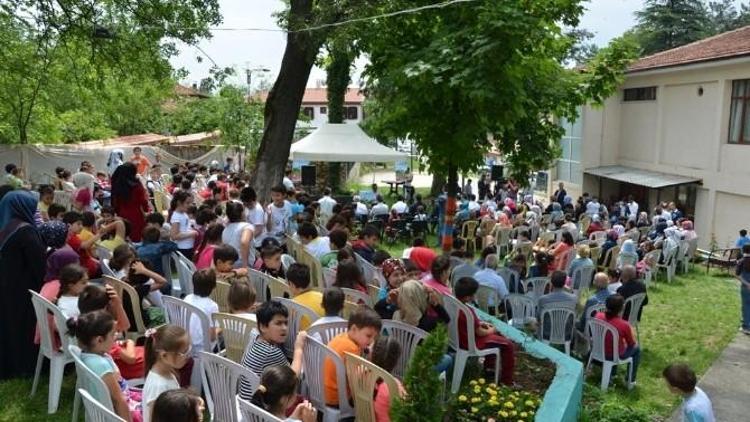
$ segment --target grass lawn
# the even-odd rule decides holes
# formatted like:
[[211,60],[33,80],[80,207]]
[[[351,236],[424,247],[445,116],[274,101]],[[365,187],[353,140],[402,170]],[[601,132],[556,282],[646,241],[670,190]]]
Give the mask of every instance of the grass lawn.
[[[0,421],[16,422],[27,421],[39,421],[70,422],[72,417],[72,407],[76,377],[73,363],[66,367],[66,374],[64,378],[59,405],[56,413],[52,415],[47,415],[47,401],[49,381],[48,377],[49,371],[46,365],[34,398],[29,397],[33,379],[24,380],[20,379],[0,382]],[[83,418],[82,405],[78,416],[82,422]]]
[[662,369],[674,361],[686,362],[701,376],[738,332],[740,314],[737,283],[734,279],[714,273],[707,275],[704,268],[698,267],[694,271],[677,277],[671,285],[663,281],[652,284],[649,289],[649,304],[644,308],[640,331],[640,340],[642,351],[636,388],[629,392],[624,386],[625,367],[619,368],[615,386],[611,384],[607,393],[602,394],[598,388],[601,379],[599,370],[595,369],[587,379],[589,385],[595,388],[585,388],[584,399],[585,407],[590,410],[602,404],[608,407],[628,406],[646,412],[653,421],[669,419],[680,399],[669,392],[661,376]]

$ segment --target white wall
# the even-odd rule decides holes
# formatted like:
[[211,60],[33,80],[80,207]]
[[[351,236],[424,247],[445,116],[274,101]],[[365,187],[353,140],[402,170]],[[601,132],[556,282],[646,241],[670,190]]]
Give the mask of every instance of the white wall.
[[[328,114],[321,113],[321,108],[326,108],[327,112],[327,105],[323,104],[303,104],[301,108],[312,107],[314,111],[314,117],[310,122],[311,126],[315,128],[319,127],[323,124],[328,122]],[[361,105],[344,105],[347,107],[356,106],[358,111],[357,115],[357,119],[346,119],[344,123],[360,123],[363,118],[363,110]]]
[[[696,228],[700,236],[700,247],[707,247],[713,234],[721,247],[734,239],[739,228],[750,228],[750,145],[731,145],[727,143],[732,79],[750,79],[750,58],[733,60],[629,74],[620,90],[607,101],[603,109],[585,108],[584,113],[582,168],[588,168],[617,164],[648,170],[701,178],[702,186],[697,191],[695,208]],[[656,101],[622,102],[622,88],[657,86]],[[599,193],[600,185],[604,198],[618,187],[608,181],[599,182],[596,177],[585,176],[582,190],[595,195]],[[675,190],[664,189],[660,200],[671,200],[667,195]],[[656,191],[649,193],[655,201]]]

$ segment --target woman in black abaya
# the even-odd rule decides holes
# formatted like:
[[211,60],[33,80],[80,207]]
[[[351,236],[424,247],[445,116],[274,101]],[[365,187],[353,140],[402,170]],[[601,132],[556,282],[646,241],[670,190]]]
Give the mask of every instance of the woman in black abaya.
[[46,247],[35,226],[34,215],[37,208],[37,201],[31,193],[21,190],[15,190],[4,195],[0,203],[0,379],[28,376],[34,372],[38,349],[33,343],[36,321],[28,288],[39,292],[45,275]]

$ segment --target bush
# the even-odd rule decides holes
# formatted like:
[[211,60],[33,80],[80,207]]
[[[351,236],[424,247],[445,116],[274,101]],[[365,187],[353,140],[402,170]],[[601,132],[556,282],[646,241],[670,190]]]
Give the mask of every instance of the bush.
[[464,421],[507,421],[520,422],[533,421],[541,402],[539,395],[531,392],[517,391],[505,386],[499,386],[493,383],[487,383],[483,377],[475,380],[470,381],[469,385],[462,389],[457,396],[453,405],[453,414],[451,420]]
[[445,353],[448,343],[446,327],[439,326],[417,347],[407,369],[404,381],[404,386],[407,393],[406,397],[400,400],[395,400],[391,408],[391,420],[398,421],[443,422],[445,408],[442,398],[443,383],[439,380],[439,376],[434,368],[440,361]]

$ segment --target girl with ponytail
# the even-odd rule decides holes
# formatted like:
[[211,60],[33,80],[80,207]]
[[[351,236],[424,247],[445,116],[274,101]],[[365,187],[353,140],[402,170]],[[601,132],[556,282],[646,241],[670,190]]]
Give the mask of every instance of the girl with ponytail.
[[180,388],[176,374],[188,362],[191,349],[191,343],[187,332],[181,327],[174,325],[163,325],[156,329],[149,329],[146,333],[145,354],[147,375],[143,391],[143,421],[148,422],[152,420],[151,415],[156,400],[162,392]]
[[297,401],[297,389],[299,382],[299,378],[292,368],[288,365],[277,365],[268,367],[264,370],[261,378],[260,383],[252,397],[252,403],[275,416],[287,421],[313,422],[317,421],[317,412],[308,401],[304,401],[298,404],[288,419],[286,418],[287,410]]
[[[116,414],[127,421],[141,422],[140,392],[132,391],[128,388],[112,358],[108,353],[114,344],[116,331],[115,320],[107,311],[100,310],[83,314],[76,319],[68,319],[67,324],[69,335],[76,337],[81,351],[81,359],[86,367],[99,376],[107,387]],[[94,397],[102,402],[103,397]]]

